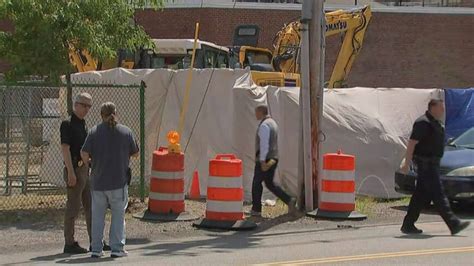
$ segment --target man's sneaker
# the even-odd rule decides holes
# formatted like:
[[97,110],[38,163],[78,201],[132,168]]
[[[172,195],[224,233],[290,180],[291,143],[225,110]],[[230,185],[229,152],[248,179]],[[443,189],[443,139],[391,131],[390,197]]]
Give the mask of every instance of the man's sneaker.
[[[104,240],[103,242],[103,251],[110,251],[111,249],[111,247],[109,245],[108,246]],[[92,247],[90,244],[89,251],[90,252],[92,252]]]
[[88,253],[88,250],[84,248],[80,247],[81,246],[77,243],[79,242],[75,242],[71,245],[65,245],[64,248],[63,252],[67,254],[83,254]]
[[297,213],[298,210],[296,206],[297,202],[296,198],[291,198],[290,202],[288,204],[288,213],[292,214]]
[[451,234],[454,235],[458,234],[458,233],[467,228],[470,224],[470,222],[468,221],[464,221],[466,222],[461,222],[458,226],[454,227],[451,231]]
[[120,251],[112,251],[111,253],[111,257],[113,258],[117,258],[124,257],[128,256],[128,252],[124,250]]
[[91,258],[100,258],[104,256],[105,255],[103,251],[101,252],[91,252]]
[[401,232],[405,234],[420,234],[424,232],[422,230],[417,228],[413,225],[411,226],[402,226],[401,228]]

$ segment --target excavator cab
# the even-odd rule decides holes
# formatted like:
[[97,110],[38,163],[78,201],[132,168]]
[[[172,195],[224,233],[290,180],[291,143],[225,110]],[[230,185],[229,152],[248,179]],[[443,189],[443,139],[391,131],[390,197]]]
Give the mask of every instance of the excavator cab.
[[258,39],[260,31],[259,27],[256,25],[240,25],[236,27],[234,31],[233,44],[234,47],[246,46],[250,46],[257,47],[258,45]]
[[260,31],[257,25],[240,25],[235,28],[233,45],[230,49],[231,53],[236,61],[236,66],[240,68],[249,68],[252,72],[252,78],[255,83],[260,86],[265,86],[269,85],[281,87],[295,87],[300,86],[299,74],[275,72],[273,65],[274,55],[270,49],[258,47],[258,35]]
[[251,70],[262,71],[273,71],[271,64],[273,55],[269,49],[257,47],[258,43],[258,39],[260,30],[257,25],[238,25],[234,31],[233,45],[234,46],[230,47],[231,53],[236,60],[238,60],[237,65],[241,68],[250,68]]

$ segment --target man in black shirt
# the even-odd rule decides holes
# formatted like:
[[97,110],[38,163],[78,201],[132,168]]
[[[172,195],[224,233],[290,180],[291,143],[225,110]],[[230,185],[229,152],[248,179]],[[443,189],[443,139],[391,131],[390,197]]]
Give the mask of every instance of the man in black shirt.
[[74,101],[74,108],[70,120],[63,121],[60,128],[61,142],[61,148],[65,166],[64,171],[64,176],[67,186],[67,199],[64,223],[64,230],[65,242],[64,253],[75,254],[87,253],[88,250],[79,246],[78,242],[74,241],[74,231],[75,221],[79,214],[81,204],[84,209],[86,219],[87,229],[89,236],[89,241],[91,234],[91,196],[89,180],[89,168],[82,161],[80,155],[80,151],[87,136],[87,132],[85,119],[92,105],[92,98],[90,94],[86,93],[82,93],[77,95]]
[[453,214],[443,188],[439,175],[440,161],[444,153],[444,137],[445,139],[444,127],[441,121],[444,116],[444,104],[442,100],[431,100],[428,105],[428,111],[422,116],[415,121],[408,145],[404,162],[401,167],[401,172],[405,174],[408,172],[412,159],[417,167],[417,181],[415,191],[410,201],[407,214],[401,228],[402,232],[408,234],[419,234],[423,231],[417,228],[413,225],[419,217],[421,210],[432,201],[453,235],[458,233],[469,226],[469,222],[462,222]]

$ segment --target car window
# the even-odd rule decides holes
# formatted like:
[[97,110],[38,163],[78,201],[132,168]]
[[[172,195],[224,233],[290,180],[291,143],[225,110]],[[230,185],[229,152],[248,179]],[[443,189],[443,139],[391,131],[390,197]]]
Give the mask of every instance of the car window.
[[473,148],[474,150],[474,128],[471,128],[471,129],[467,131],[454,140],[453,142],[456,146],[468,148]]

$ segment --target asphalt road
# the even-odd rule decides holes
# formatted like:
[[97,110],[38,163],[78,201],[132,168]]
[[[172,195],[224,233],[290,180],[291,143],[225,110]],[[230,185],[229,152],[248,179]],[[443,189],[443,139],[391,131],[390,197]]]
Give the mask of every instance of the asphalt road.
[[447,227],[441,222],[417,224],[426,232],[418,236],[408,236],[400,234],[398,225],[366,226],[368,227],[329,229],[271,230],[252,232],[210,232],[204,236],[185,238],[177,240],[155,240],[151,242],[146,239],[130,239],[127,247],[129,254],[127,258],[113,259],[106,257],[99,259],[92,259],[85,255],[67,256],[59,253],[57,248],[48,249],[41,252],[20,251],[16,254],[0,255],[0,263],[7,265],[38,264],[48,265],[55,264],[83,264],[90,263],[146,265],[229,265],[317,265],[321,264],[334,265],[472,265],[474,261],[474,226],[469,227],[458,236],[450,236]]

